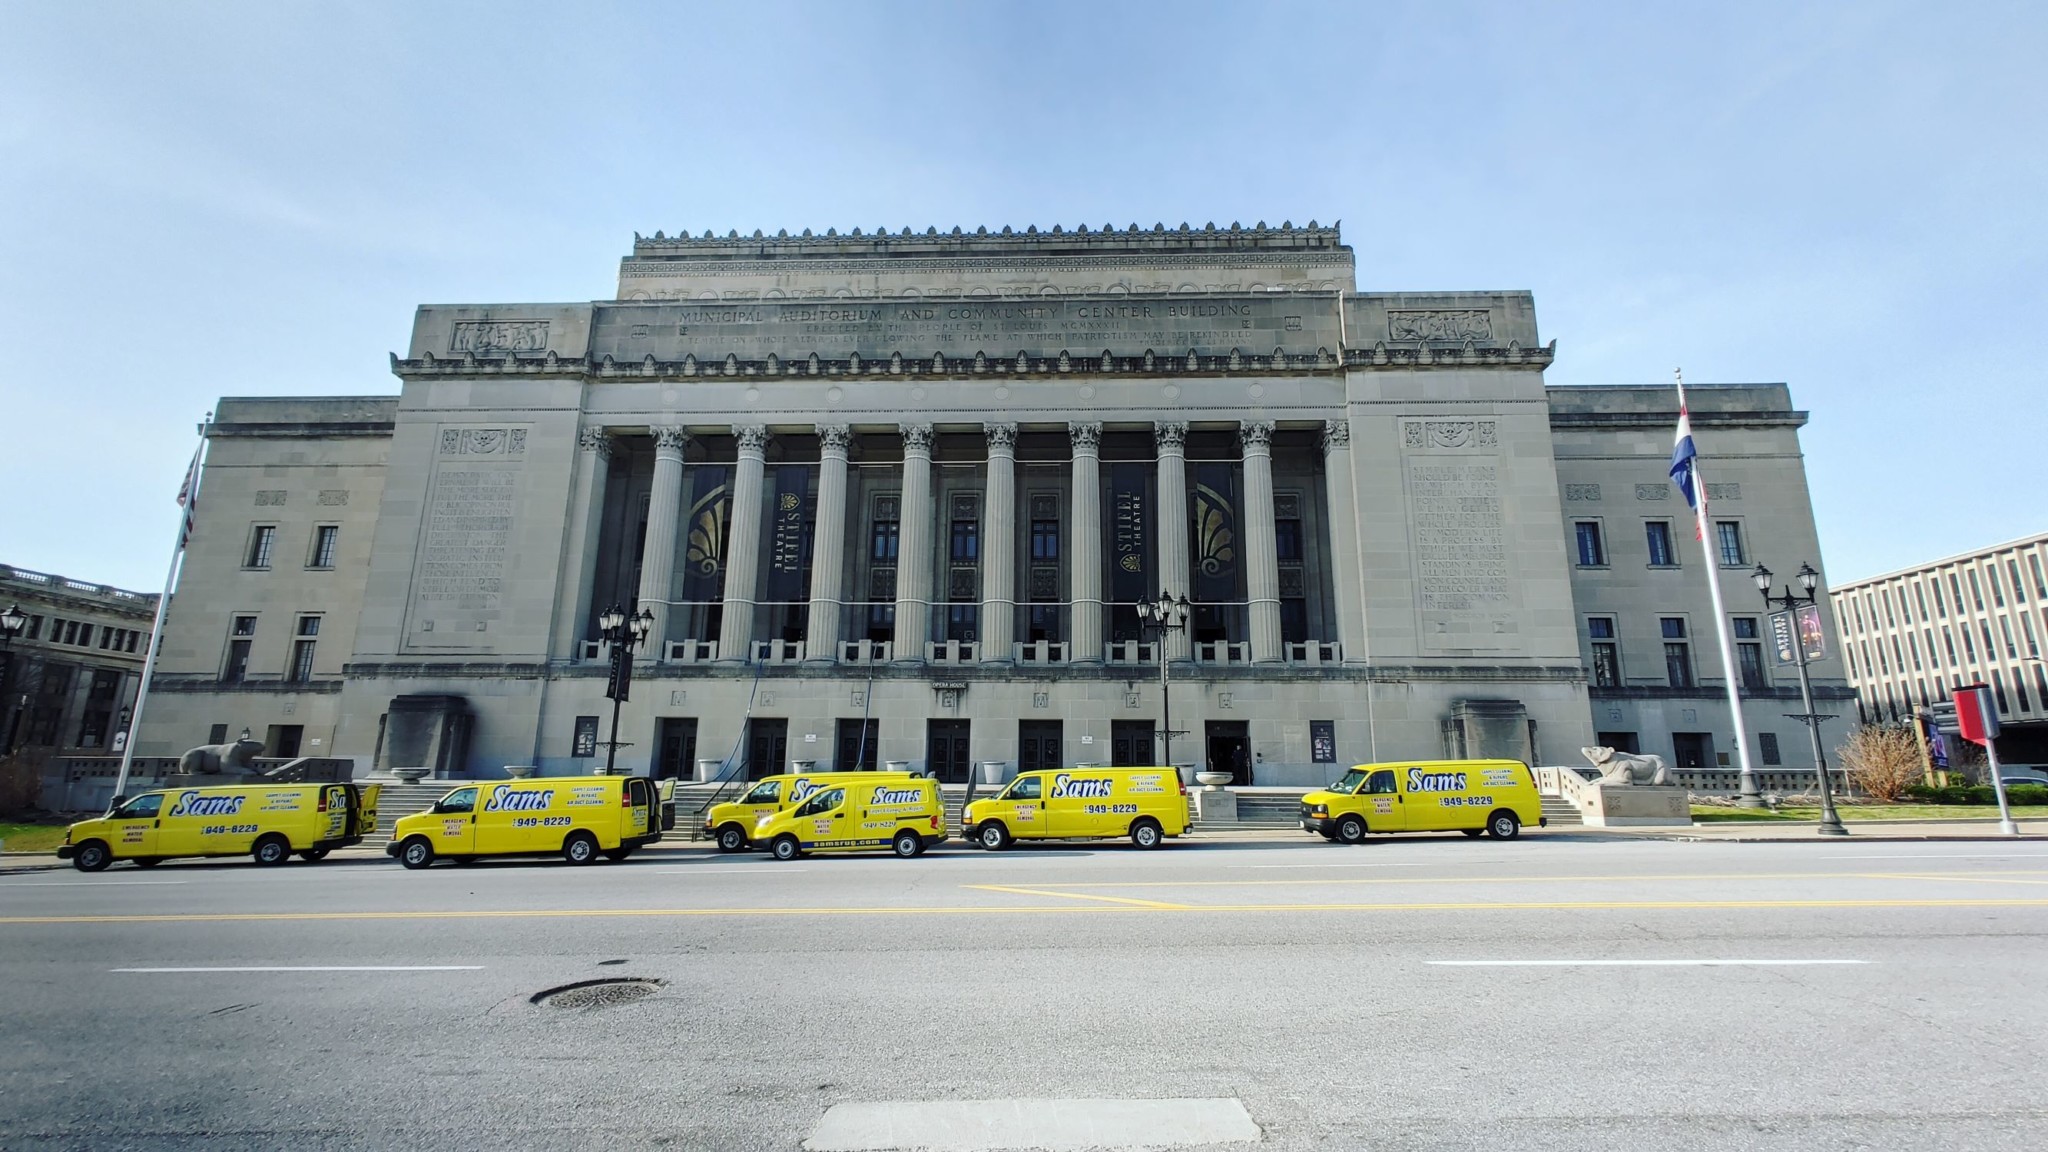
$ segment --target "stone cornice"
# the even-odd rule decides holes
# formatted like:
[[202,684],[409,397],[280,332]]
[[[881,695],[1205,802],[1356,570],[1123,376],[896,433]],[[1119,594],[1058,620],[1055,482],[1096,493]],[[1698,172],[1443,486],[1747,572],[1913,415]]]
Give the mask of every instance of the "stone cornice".
[[1545,346],[1527,349],[1513,339],[1504,347],[1481,347],[1470,339],[1461,346],[1447,346],[1424,341],[1406,342],[1394,347],[1380,341],[1370,348],[1346,348],[1344,355],[1345,367],[1366,370],[1462,369],[1491,367],[1546,368],[1555,360],[1556,343],[1554,339]]
[[151,678],[151,692],[187,694],[332,695],[342,692],[344,679],[313,679],[301,681],[290,681],[279,679],[247,679],[240,681],[222,681],[214,674],[175,673],[157,672]]
[[[1548,420],[1552,428],[1562,430],[1592,430],[1675,429],[1679,412],[1674,408],[1667,412],[1566,413],[1552,412]],[[1700,427],[1741,428],[1746,427],[1803,427],[1808,421],[1809,413],[1803,410],[1788,411],[1690,412],[1691,423]]]
[[[1157,683],[1157,665],[940,665],[914,664],[840,665],[721,663],[697,664],[635,663],[635,681],[750,680],[758,674],[764,679],[857,684],[869,680],[964,683],[1093,681]],[[1585,683],[1586,671],[1578,665],[1446,663],[1388,663],[1368,665],[1213,665],[1176,661],[1172,665],[1173,680],[1228,684],[1292,682],[1400,683],[1404,682],[1515,683]],[[394,662],[349,664],[345,670],[350,679],[603,680],[609,673],[603,662],[416,663]]]
[[784,229],[769,237],[758,229],[745,238],[735,229],[720,238],[708,229],[700,236],[655,234],[652,238],[635,234],[633,257],[678,257],[723,263],[733,260],[773,261],[832,259],[899,260],[906,257],[948,256],[985,259],[988,255],[1071,256],[1206,253],[1328,253],[1349,257],[1341,241],[1340,225],[1295,227],[1289,221],[1274,229],[1261,220],[1249,229],[1236,222],[1224,229],[1210,223],[1199,229],[1183,222],[1176,230],[1157,222],[1149,231],[1134,223],[1127,228],[1079,226],[1071,232],[1059,224],[1042,233],[1034,224],[1019,232],[1006,225],[994,234],[982,226],[970,234],[957,226],[944,234],[932,225],[919,235],[907,226],[895,234],[881,228],[865,235],[856,227],[843,236],[834,228],[819,236],[807,229],[793,237]]

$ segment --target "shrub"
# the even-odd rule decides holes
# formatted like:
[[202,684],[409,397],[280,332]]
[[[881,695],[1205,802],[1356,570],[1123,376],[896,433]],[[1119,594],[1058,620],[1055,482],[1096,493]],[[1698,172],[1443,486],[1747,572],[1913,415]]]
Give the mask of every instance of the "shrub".
[[[1917,786],[1907,789],[1907,795],[1913,799],[1937,804],[1958,805],[1996,805],[1996,792],[1991,785],[1954,785],[1944,788]],[[2030,805],[2048,805],[2048,786],[2023,786],[2011,786],[2006,789],[2008,803],[2013,806]]]
[[1898,724],[1863,725],[1853,730],[1837,750],[1837,754],[1852,784],[1863,793],[1882,802],[1893,802],[1906,793],[1907,789],[1924,781],[1925,769],[1917,741],[1910,728]]
[[39,809],[41,800],[42,768],[47,755],[40,749],[22,749],[0,759],[0,816],[26,815]]

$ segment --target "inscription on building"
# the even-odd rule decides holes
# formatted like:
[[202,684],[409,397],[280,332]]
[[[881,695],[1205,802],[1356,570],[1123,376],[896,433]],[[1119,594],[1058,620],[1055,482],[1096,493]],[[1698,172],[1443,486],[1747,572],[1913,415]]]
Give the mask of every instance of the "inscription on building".
[[1485,342],[1493,339],[1489,313],[1485,310],[1468,310],[1446,311],[1427,310],[1423,311],[1389,311],[1388,316],[1389,339],[1395,341],[1460,342],[1466,341]]
[[460,321],[454,324],[450,348],[453,353],[500,354],[507,352],[543,352],[548,348],[549,322],[542,320],[510,320],[506,321]]
[[1326,314],[1304,313],[1301,300],[1246,297],[1231,299],[1135,299],[1125,302],[1070,300],[921,300],[655,305],[604,310],[593,335],[593,355],[636,361],[651,353],[657,360],[680,361],[688,354],[703,362],[736,355],[743,359],[782,358],[911,355],[1014,356],[1021,350],[1037,355],[1069,350],[1076,356],[1137,355],[1149,350],[1161,355],[1222,355],[1239,348],[1246,355],[1270,355],[1277,347],[1297,356],[1340,344],[1335,307]]
[[1451,460],[1409,457],[1404,461],[1421,642],[1425,649],[1502,649],[1519,646],[1513,578],[1509,563],[1498,460],[1474,458]]
[[517,472],[509,470],[447,469],[435,477],[416,574],[415,592],[421,612],[431,617],[442,608],[464,613],[494,611],[499,607],[506,554],[516,503]]

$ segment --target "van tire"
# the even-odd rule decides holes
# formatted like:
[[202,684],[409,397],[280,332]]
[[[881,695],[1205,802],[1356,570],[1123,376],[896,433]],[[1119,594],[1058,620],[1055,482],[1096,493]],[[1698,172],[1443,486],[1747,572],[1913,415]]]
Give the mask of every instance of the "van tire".
[[800,844],[794,836],[785,834],[776,838],[770,847],[770,852],[774,859],[785,862],[794,860],[801,854]]
[[162,858],[156,857],[137,857],[131,861],[137,868],[150,868],[162,863]]
[[634,849],[630,847],[619,847],[621,848],[606,851],[604,855],[607,860],[614,862],[621,862],[629,858],[633,853]]
[[1487,828],[1488,834],[1497,839],[1514,839],[1520,834],[1520,820],[1512,810],[1504,809],[1496,809],[1489,814]]
[[909,830],[902,830],[892,840],[892,849],[899,858],[909,859],[919,855],[923,846],[923,840],[916,832]]
[[717,829],[716,838],[718,852],[730,854],[741,852],[747,847],[748,841],[744,828],[736,824],[726,824]]
[[253,846],[252,857],[256,864],[263,866],[276,866],[288,862],[291,852],[290,842],[281,835],[271,834],[259,838]]
[[325,848],[317,848],[303,851],[299,854],[302,859],[309,862],[317,862],[329,855],[330,850]]
[[1162,829],[1157,822],[1149,818],[1144,818],[1133,823],[1130,828],[1130,838],[1134,846],[1142,850],[1152,850],[1158,848],[1164,841]]
[[1368,830],[1365,821],[1357,815],[1345,815],[1338,820],[1335,829],[1335,837],[1338,841],[1348,844],[1357,844],[1363,842]]
[[977,833],[976,840],[983,849],[990,851],[1000,851],[1010,846],[1012,838],[1006,826],[997,820],[982,824]]
[[561,851],[565,860],[574,865],[586,865],[592,863],[597,858],[599,847],[595,837],[588,833],[579,831],[571,834],[565,839]]
[[431,843],[423,837],[415,837],[406,841],[401,847],[399,858],[404,867],[410,870],[419,870],[429,868],[435,861],[435,851]]
[[113,861],[109,846],[101,840],[88,840],[77,846],[73,856],[73,865],[80,872],[99,872],[109,867]]

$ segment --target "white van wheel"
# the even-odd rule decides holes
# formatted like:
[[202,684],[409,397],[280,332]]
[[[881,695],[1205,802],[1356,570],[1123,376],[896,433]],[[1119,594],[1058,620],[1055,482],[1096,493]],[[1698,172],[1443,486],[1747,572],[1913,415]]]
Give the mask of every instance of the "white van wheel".
[[771,847],[771,854],[778,861],[791,861],[796,859],[800,853],[800,846],[795,837],[785,834],[774,841]]
[[435,852],[430,842],[423,838],[416,837],[407,841],[403,846],[400,853],[400,860],[404,867],[411,870],[418,870],[430,867],[435,860]]
[[1489,817],[1487,830],[1492,837],[1500,839],[1512,839],[1518,837],[1520,826],[1519,819],[1513,811],[1505,809],[1496,809]]
[[252,854],[254,860],[258,865],[269,866],[279,865],[288,861],[291,852],[289,842],[281,836],[271,835],[259,839],[254,846]]
[[892,848],[896,855],[902,858],[911,858],[917,856],[922,848],[922,839],[916,832],[905,830],[898,833],[892,843]]
[[1336,828],[1336,838],[1343,843],[1352,844],[1361,843],[1367,833],[1367,827],[1363,819],[1355,815],[1347,815],[1339,819]]
[[88,840],[77,846],[73,856],[73,864],[76,869],[83,872],[96,872],[104,870],[113,862],[110,850],[104,842],[97,840]]
[[718,850],[723,853],[736,853],[742,851],[747,845],[747,837],[743,828],[736,824],[726,824],[717,831],[716,841]]
[[1162,831],[1157,823],[1149,819],[1144,819],[1135,823],[1130,830],[1130,838],[1136,847],[1143,850],[1156,849],[1163,841]]
[[988,822],[979,829],[977,840],[985,850],[998,851],[1008,847],[1012,839],[1006,827],[1001,822]]
[[584,865],[591,863],[596,859],[598,852],[598,843],[588,832],[577,832],[570,835],[563,844],[562,853],[565,859],[571,864]]

